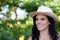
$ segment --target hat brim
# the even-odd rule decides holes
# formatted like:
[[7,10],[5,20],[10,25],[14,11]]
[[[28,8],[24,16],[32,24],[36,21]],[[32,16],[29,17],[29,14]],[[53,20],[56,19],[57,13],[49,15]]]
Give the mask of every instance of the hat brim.
[[55,23],[58,23],[58,17],[55,13],[47,12],[33,12],[29,13],[29,16],[33,18],[35,15],[41,14],[46,15],[52,18],[53,18]]

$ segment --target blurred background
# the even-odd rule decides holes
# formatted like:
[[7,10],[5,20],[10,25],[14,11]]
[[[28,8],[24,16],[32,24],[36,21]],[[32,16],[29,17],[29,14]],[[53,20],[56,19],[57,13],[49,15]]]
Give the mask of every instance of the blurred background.
[[33,25],[33,23],[32,18],[28,16],[29,13],[33,11],[36,11],[39,6],[44,5],[50,7],[54,12],[54,14],[55,12],[57,16],[58,14],[59,21],[57,25],[56,23],[56,28],[58,33],[60,34],[60,0],[0,0],[0,40],[27,40],[29,36],[31,36],[32,33],[31,33]]

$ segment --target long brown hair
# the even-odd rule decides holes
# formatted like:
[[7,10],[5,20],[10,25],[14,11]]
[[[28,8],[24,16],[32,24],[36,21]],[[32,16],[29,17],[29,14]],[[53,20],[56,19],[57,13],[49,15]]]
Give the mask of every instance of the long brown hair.
[[[57,40],[58,37],[57,36],[58,34],[56,30],[55,25],[53,18],[52,18],[48,16],[47,17],[50,23],[49,28],[49,32],[51,35],[52,40]],[[40,34],[37,28],[35,23],[36,19],[36,17],[37,15],[33,17],[33,21],[34,25],[32,29],[32,40],[39,40],[39,36]]]

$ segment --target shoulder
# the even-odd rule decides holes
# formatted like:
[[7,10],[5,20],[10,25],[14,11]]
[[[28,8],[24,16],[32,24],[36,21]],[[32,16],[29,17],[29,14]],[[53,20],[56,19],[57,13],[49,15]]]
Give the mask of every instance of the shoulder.
[[58,35],[58,40],[60,40],[60,35]]
[[28,39],[28,40],[32,40],[32,36],[31,35]]

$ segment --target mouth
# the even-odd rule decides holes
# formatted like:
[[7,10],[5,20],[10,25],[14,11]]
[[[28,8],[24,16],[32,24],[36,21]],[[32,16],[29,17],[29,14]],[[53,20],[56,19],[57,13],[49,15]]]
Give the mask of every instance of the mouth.
[[37,24],[37,27],[40,28],[44,26],[44,24]]
[[40,28],[44,25],[38,25],[38,28]]

